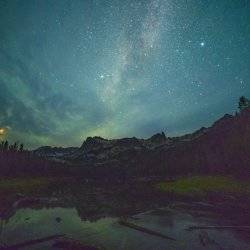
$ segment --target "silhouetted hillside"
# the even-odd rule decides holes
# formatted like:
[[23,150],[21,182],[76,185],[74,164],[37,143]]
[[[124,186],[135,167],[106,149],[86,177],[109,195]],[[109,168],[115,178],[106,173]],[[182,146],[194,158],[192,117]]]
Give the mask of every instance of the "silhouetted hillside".
[[243,176],[250,173],[250,108],[244,110],[239,114],[235,116],[227,115],[217,121],[209,128],[204,130],[204,132],[200,136],[191,136],[189,140],[179,141],[170,147],[166,146],[151,153],[148,157],[148,162],[147,166],[155,166],[160,172],[174,174],[203,173],[217,173],[238,174]]
[[242,175],[249,174],[250,160],[250,108],[246,108],[238,114],[234,116],[227,114],[216,122],[209,128],[202,128],[194,133],[178,137],[171,138],[167,138],[164,133],[157,134],[148,139],[127,138],[121,139],[109,140],[99,137],[88,137],[83,143],[80,148],[57,148],[43,147],[34,151],[34,154],[84,168],[90,168],[94,171],[107,172],[107,175],[113,171],[127,175],[180,175],[192,173],[218,173],[237,174]]

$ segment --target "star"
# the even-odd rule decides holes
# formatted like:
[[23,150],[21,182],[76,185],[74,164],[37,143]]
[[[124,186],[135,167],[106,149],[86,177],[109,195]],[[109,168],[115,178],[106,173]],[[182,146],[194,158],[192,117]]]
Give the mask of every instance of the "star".
[[200,46],[203,47],[205,46],[205,42],[200,42]]
[[[70,6],[65,0],[51,12],[51,5],[44,0],[42,17],[34,1],[23,1],[23,9],[18,5],[19,1],[5,1],[4,8],[0,3],[0,34],[2,45],[0,49],[0,139],[5,138],[12,141],[18,140],[30,148],[38,147],[44,144],[60,146],[80,145],[82,136],[94,135],[112,138],[126,136],[147,137],[167,126],[169,135],[180,135],[185,131],[191,131],[201,126],[210,126],[213,121],[208,114],[214,112],[214,118],[230,111],[239,96],[244,95],[250,99],[250,63],[247,56],[250,52],[249,34],[248,9],[242,7],[244,1],[231,1],[232,8],[225,9],[229,0],[209,1],[209,7],[201,1],[172,1],[168,0],[130,1],[115,0],[105,1],[89,1],[75,0]],[[22,17],[29,17],[28,32],[23,32],[25,21]],[[230,24],[226,21],[230,15]],[[100,123],[100,130],[95,125]]]

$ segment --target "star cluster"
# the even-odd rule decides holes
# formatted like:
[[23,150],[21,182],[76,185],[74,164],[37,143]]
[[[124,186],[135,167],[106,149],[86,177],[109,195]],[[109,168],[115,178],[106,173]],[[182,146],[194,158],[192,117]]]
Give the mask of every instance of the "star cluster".
[[187,133],[204,126],[208,126],[226,112],[233,112],[237,106],[238,97],[242,95],[250,96],[250,2],[245,0],[233,1],[223,0],[219,1],[183,0],[129,0],[125,1],[117,0],[63,0],[59,1],[39,0],[35,1],[1,0],[0,8],[0,128],[7,128],[9,139],[22,141],[31,148],[41,145],[79,145],[85,137],[97,135],[109,138],[134,136],[141,137],[148,137],[157,132],[162,131],[171,136]]

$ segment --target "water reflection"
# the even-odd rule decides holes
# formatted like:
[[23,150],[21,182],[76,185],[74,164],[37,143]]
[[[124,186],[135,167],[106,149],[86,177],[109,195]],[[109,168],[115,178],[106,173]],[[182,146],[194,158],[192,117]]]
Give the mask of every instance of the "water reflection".
[[[116,187],[107,185],[103,186],[82,184],[73,185],[72,183],[68,186],[58,187],[53,186],[36,196],[18,196],[13,200],[11,205],[2,210],[1,231],[1,243],[9,245],[40,238],[56,235],[64,235],[68,238],[78,240],[84,244],[97,246],[101,249],[118,250],[138,250],[195,249],[250,249],[249,237],[244,234],[230,230],[202,230],[186,231],[187,227],[195,225],[230,225],[238,222],[233,222],[216,214],[202,210],[179,209],[158,193],[154,193],[151,188],[142,185]],[[131,223],[177,239],[176,242],[145,233],[125,226],[118,223],[121,218],[125,218]],[[33,245],[25,249],[53,249],[54,239],[41,243]]]
[[[228,230],[203,230],[189,231],[185,230],[188,226],[195,225],[213,225],[217,223],[214,218],[204,217],[196,218],[189,214],[169,209],[164,209],[165,213],[156,209],[151,212],[138,214],[128,220],[133,223],[167,235],[176,238],[176,242],[171,241],[128,228],[123,226],[118,223],[119,217],[109,217],[101,218],[95,221],[87,220],[82,220],[76,208],[63,208],[57,207],[55,208],[41,208],[37,209],[31,208],[24,208],[18,209],[14,215],[9,220],[4,222],[1,238],[4,243],[8,245],[21,242],[25,240],[29,240],[57,234],[64,234],[70,238],[80,240],[82,243],[97,246],[103,249],[118,250],[129,249],[133,250],[140,249],[157,249],[161,250],[170,249],[201,249],[201,247],[206,247],[203,249],[249,249],[249,242],[242,240],[235,232]],[[32,246],[27,249],[52,249],[53,241],[50,241]]]

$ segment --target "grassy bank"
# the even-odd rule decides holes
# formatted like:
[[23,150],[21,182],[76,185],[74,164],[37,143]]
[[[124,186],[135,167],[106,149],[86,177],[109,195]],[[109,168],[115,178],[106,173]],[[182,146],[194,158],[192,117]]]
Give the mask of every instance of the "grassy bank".
[[239,180],[231,177],[221,176],[194,176],[192,177],[186,177],[180,178],[174,181],[161,182],[156,185],[157,189],[161,191],[166,193],[170,193],[177,196],[183,196],[196,198],[200,197],[201,198],[211,194],[216,194],[221,196],[226,195],[241,196],[250,194],[250,182]]
[[0,195],[8,195],[20,193],[21,194],[27,194],[25,195],[32,194],[36,194],[51,187],[52,186],[56,186],[66,180],[59,178],[38,177],[17,177],[19,178],[14,178],[0,179]]

